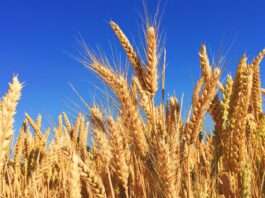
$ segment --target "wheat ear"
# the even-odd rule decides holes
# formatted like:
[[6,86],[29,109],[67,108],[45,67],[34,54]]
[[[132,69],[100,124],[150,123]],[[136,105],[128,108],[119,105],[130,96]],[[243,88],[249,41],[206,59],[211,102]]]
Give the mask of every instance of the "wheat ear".
[[35,123],[35,122],[31,117],[31,116],[26,113],[25,115],[28,122],[30,124],[34,131],[36,135],[37,139],[37,140],[40,144],[44,144],[45,143],[44,140],[41,130],[41,129],[37,123]]
[[263,109],[262,104],[262,96],[261,87],[260,70],[260,64],[265,55],[265,50],[264,48],[253,61],[251,65],[253,70],[253,84],[252,93],[252,97],[254,112],[256,118],[257,120],[259,116]]
[[228,120],[228,116],[230,108],[230,101],[232,93],[233,84],[233,80],[231,76],[229,75],[227,75],[226,83],[224,87],[223,93],[223,97],[221,101],[219,103],[219,109],[220,109],[218,114],[216,117],[216,123],[217,123],[215,127],[216,132],[216,136],[215,138],[217,146],[221,146],[219,147],[220,149],[216,152],[221,153],[225,146],[225,138],[229,136],[231,132],[226,130]]
[[81,121],[82,114],[80,113],[79,112],[73,127],[70,133],[70,136],[72,141],[74,145],[77,145],[78,143],[78,138],[79,132]]
[[172,198],[177,197],[176,180],[176,173],[177,169],[176,168],[176,164],[173,160],[172,158],[174,155],[170,149],[170,147],[168,143],[167,144],[165,139],[159,138],[161,140],[157,140],[157,144],[156,150],[155,152],[157,157],[156,162],[156,170],[159,176],[163,190],[167,198]]
[[70,121],[66,113],[64,112],[63,111],[63,116],[64,122],[68,132],[70,133],[70,132],[72,128],[71,122]]
[[231,97],[230,104],[229,106],[231,107],[229,111],[228,118],[227,130],[226,134],[229,134],[229,136],[225,137],[224,142],[225,145],[224,150],[224,161],[225,165],[228,170],[233,172],[238,173],[242,167],[242,162],[244,162],[244,155],[246,136],[245,138],[246,122],[247,114],[248,112],[251,93],[252,81],[252,70],[248,67],[247,63],[247,59],[245,55],[244,55],[241,60],[238,67],[235,81],[233,85],[233,91]]
[[100,198],[106,198],[106,195],[105,188],[102,181],[100,176],[98,175],[97,174],[92,168],[88,168],[86,164],[80,159],[79,158],[78,165],[80,169],[80,171],[81,179],[82,179],[88,183],[91,188],[92,191],[95,197]]
[[115,122],[111,116],[108,120],[108,122],[109,130],[111,134],[111,139],[110,141],[112,149],[114,171],[121,183],[125,191],[126,194],[128,190],[129,166],[128,165],[128,159],[129,151],[128,146],[122,135],[121,131],[121,127],[119,123],[120,122]]
[[203,89],[200,97],[199,98],[197,103],[192,107],[193,112],[192,110],[191,120],[186,124],[185,131],[186,141],[187,139],[189,143],[193,143],[193,141],[197,138],[201,128],[202,119],[209,108],[213,99],[214,99],[217,89],[217,83],[219,79],[220,75],[220,69],[216,67],[213,71],[209,80],[204,83],[206,83],[204,89]]
[[81,188],[80,177],[80,173],[78,165],[78,156],[74,154],[72,157],[71,164],[70,172],[69,185],[70,192],[69,194],[69,198],[81,198],[81,194],[80,190]]
[[147,43],[147,63],[144,77],[145,79],[146,86],[151,96],[154,96],[157,90],[157,66],[158,62],[157,57],[157,37],[155,29],[153,26],[151,26],[147,28],[147,39],[146,37]]
[[24,122],[22,127],[21,127],[17,142],[15,147],[14,160],[15,166],[15,170],[16,174],[19,174],[19,170],[21,158],[23,151],[24,144],[26,132],[25,126],[25,122]]
[[11,83],[9,83],[9,87],[6,95],[5,95],[0,103],[0,130],[1,128],[0,135],[0,169],[2,169],[4,162],[5,156],[8,155],[9,148],[13,134],[13,127],[14,117],[16,109],[16,107],[21,95],[22,85],[19,81],[17,77],[18,76],[14,76]]
[[131,136],[134,141],[135,144],[137,149],[141,154],[141,155],[145,156],[148,150],[148,146],[145,135],[144,136],[143,129],[143,125],[138,112],[137,107],[134,103],[134,102],[130,96],[130,94],[129,87],[127,82],[122,75],[118,75],[116,74],[108,68],[99,62],[99,61],[95,59],[91,61],[94,61],[88,66],[91,68],[105,81],[114,92],[118,98],[121,104],[121,112],[124,124],[129,131],[131,132]]
[[135,72],[139,79],[141,84],[144,85],[143,74],[143,70],[140,59],[139,58],[136,52],[128,39],[121,29],[118,24],[117,25],[114,21],[110,21],[110,25],[115,34],[120,42],[129,60],[135,71]]
[[[104,125],[103,124],[103,117],[102,113],[98,108],[94,106],[90,110],[93,133],[94,141],[94,149],[95,155],[99,160],[97,161],[101,162],[100,166],[104,167],[104,170],[102,171],[106,171],[108,169],[112,155],[110,146],[109,142],[109,138],[107,136]],[[99,167],[100,169],[102,168],[100,167]]]
[[210,66],[209,60],[206,48],[207,47],[203,44],[201,47],[199,52],[200,62],[201,67],[202,75],[203,76],[205,81],[209,80],[209,79],[211,75],[212,70]]
[[88,132],[88,121],[87,123],[84,117],[85,116],[82,116],[80,126],[79,139],[79,143],[80,147],[84,149],[85,151],[86,149],[87,144]]

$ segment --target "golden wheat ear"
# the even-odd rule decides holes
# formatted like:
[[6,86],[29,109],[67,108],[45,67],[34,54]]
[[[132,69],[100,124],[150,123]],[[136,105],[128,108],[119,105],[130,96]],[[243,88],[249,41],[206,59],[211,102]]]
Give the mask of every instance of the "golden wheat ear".
[[108,168],[112,155],[111,150],[109,142],[109,137],[107,136],[105,127],[103,114],[99,108],[95,106],[90,109],[90,118],[92,126],[94,142],[94,146],[93,146],[95,154],[98,158],[101,163],[101,165],[100,169],[104,169],[100,171],[104,171]]
[[79,138],[79,142],[78,142],[80,147],[83,147],[84,151],[86,148],[87,141],[88,135],[88,126],[89,126],[87,121],[86,120],[84,116],[81,117],[80,125]]
[[19,135],[17,139],[17,142],[15,146],[14,160],[15,166],[15,170],[16,174],[20,175],[19,174],[20,166],[21,161],[21,157],[23,154],[23,147],[26,133],[25,135],[25,133],[24,128],[25,130],[24,124],[25,126],[25,120],[23,124],[23,125],[20,130]]
[[[200,62],[201,70],[201,74],[204,80],[209,80],[212,73],[212,70],[208,55],[206,45],[204,44],[202,44],[199,52]],[[224,89],[224,88],[221,82],[219,81],[218,80],[217,85],[220,91],[223,91]]]
[[82,198],[81,193],[81,186],[80,175],[80,171],[78,165],[78,156],[74,154],[72,156],[71,162],[70,177],[68,178],[69,182],[69,198]]
[[17,104],[20,98],[23,85],[19,81],[17,76],[14,76],[12,80],[9,84],[8,90],[6,94],[2,99],[0,103],[0,130],[1,128],[0,135],[0,170],[4,164],[4,160],[9,151],[9,148],[13,134],[13,127],[14,117],[16,110]]
[[206,112],[209,111],[211,104],[214,99],[217,92],[218,84],[221,73],[220,69],[216,68],[212,69],[210,66],[207,53],[206,51],[206,47],[203,45],[200,50],[199,54],[201,65],[201,70],[202,74],[200,79],[196,85],[193,95],[192,108],[192,113],[190,121],[187,122],[185,128],[185,133],[186,131],[184,138],[189,144],[192,143],[197,140],[198,135],[201,129],[201,127],[202,121]]
[[94,106],[90,108],[90,118],[93,128],[98,128],[103,131],[105,132],[106,131],[105,129],[103,115],[102,111],[96,106]]
[[81,122],[82,114],[80,113],[78,113],[78,115],[73,126],[72,130],[70,132],[70,137],[74,145],[77,145],[78,143],[78,139],[79,133]]
[[63,118],[65,125],[66,128],[67,130],[69,134],[72,129],[72,125],[69,118],[65,112],[63,112]]
[[260,114],[261,113],[263,109],[262,104],[262,94],[261,85],[260,68],[260,64],[263,59],[265,55],[265,49],[263,49],[254,59],[252,63],[251,62],[251,67],[253,71],[253,81],[252,96],[252,100],[254,112],[256,119],[258,119]]
[[199,54],[201,69],[202,74],[201,74],[205,81],[209,80],[211,75],[212,71],[209,60],[207,52],[206,45],[204,44],[202,44],[200,49]]
[[136,71],[136,72],[140,70],[141,66],[141,62],[136,52],[131,44],[129,40],[121,29],[118,24],[117,25],[114,21],[110,21],[110,25],[112,29],[117,37],[121,44],[124,49],[124,50],[127,55],[129,60]]
[[144,73],[141,61],[139,57],[133,47],[129,40],[121,29],[118,24],[117,25],[114,21],[110,21],[110,25],[113,31],[120,42],[120,43],[124,50],[135,72],[137,77],[138,77],[140,82],[143,87],[145,86],[144,79],[143,80]]
[[241,59],[237,69],[237,72],[235,80],[233,84],[232,95],[231,94],[230,107],[228,117],[227,134],[229,134],[224,140],[225,147],[224,148],[224,161],[225,165],[230,172],[238,173],[242,167],[242,163],[244,160],[245,155],[246,133],[245,134],[246,126],[246,121],[248,113],[250,102],[251,93],[252,85],[252,79],[253,75],[251,68],[247,64],[247,58],[245,54]]
[[[226,82],[224,86],[224,90],[222,92],[222,101],[218,98],[214,100],[212,104],[212,108],[210,112],[215,122],[215,133],[214,140],[216,144],[216,150],[221,150],[226,146],[224,142],[225,142],[225,138],[229,136],[231,132],[226,130],[228,120],[228,116],[230,108],[230,100],[232,93],[233,84],[233,80],[231,76],[227,74],[227,77]],[[216,156],[218,159],[219,157]]]
[[115,94],[119,100],[121,105],[120,110],[123,119],[123,123],[130,133],[136,147],[141,153],[141,155],[145,156],[148,150],[148,146],[145,135],[143,131],[143,123],[139,114],[137,104],[135,104],[134,100],[131,96],[130,88],[127,81],[123,75],[114,72],[95,58],[93,58],[91,63],[86,66],[96,72],[101,79],[110,87]]
[[147,56],[147,65],[146,65],[144,78],[145,78],[146,87],[152,96],[154,96],[157,90],[157,66],[158,62],[157,55],[157,34],[155,28],[152,26],[151,26],[147,28],[146,37],[147,48],[146,52]]
[[35,122],[30,115],[26,113],[25,115],[27,120],[34,131],[36,135],[36,140],[41,144],[45,144],[44,138],[40,127],[39,127],[38,123]]
[[114,169],[114,173],[117,177],[119,180],[126,194],[127,194],[128,190],[129,168],[128,163],[129,159],[128,159],[130,154],[128,144],[126,144],[127,140],[126,142],[124,135],[121,130],[123,130],[119,121],[114,121],[112,117],[107,118],[108,129],[110,133],[110,142],[113,158],[112,162]]

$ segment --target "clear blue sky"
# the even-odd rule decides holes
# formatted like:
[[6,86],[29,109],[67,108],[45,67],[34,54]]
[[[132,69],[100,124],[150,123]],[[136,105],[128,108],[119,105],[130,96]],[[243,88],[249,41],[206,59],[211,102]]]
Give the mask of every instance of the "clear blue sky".
[[[53,0],[39,1],[17,1],[9,0],[0,2],[0,92],[2,94],[7,90],[7,84],[13,74],[19,74],[20,79],[25,83],[23,94],[17,113],[17,125],[21,123],[24,113],[27,112],[34,116],[39,112],[45,116],[45,121],[52,124],[58,113],[64,111],[74,113],[84,108],[69,86],[70,81],[85,98],[91,101],[95,100],[94,94],[96,90],[95,86],[102,86],[90,71],[86,69],[70,56],[79,54],[80,48],[78,40],[80,34],[92,49],[100,48],[105,50],[108,57],[113,47],[117,58],[122,52],[117,41],[108,25],[108,21],[112,19],[120,25],[134,43],[138,42],[142,32],[141,19],[143,15],[143,0],[115,0],[111,1],[105,0],[93,0],[57,1]],[[168,93],[175,93],[179,96],[184,93],[185,104],[189,106],[192,89],[199,76],[198,53],[199,46],[203,41],[207,44],[211,58],[218,60],[224,56],[226,61],[222,66],[226,74],[229,70],[233,73],[241,55],[245,52],[252,58],[255,54],[265,46],[265,1],[245,0],[224,0],[220,1],[208,0],[170,0],[162,1],[161,7],[163,11],[161,29],[164,35],[168,56],[167,79],[166,84]],[[155,11],[158,1],[148,0],[146,2],[150,15]],[[96,94],[99,102],[104,95]],[[261,73],[265,72],[264,67]]]

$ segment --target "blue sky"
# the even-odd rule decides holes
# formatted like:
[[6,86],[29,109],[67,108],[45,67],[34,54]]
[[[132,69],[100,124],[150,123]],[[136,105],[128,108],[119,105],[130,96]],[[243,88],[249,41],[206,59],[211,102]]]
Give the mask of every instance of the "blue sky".
[[[105,52],[106,56],[111,58],[111,52],[114,51],[114,56],[119,57],[122,52],[116,39],[108,25],[108,20],[114,20],[122,27],[134,44],[142,46],[142,35],[143,1],[139,0],[126,1],[122,0],[97,0],[53,1],[49,0],[43,1],[1,1],[0,14],[0,94],[4,93],[13,74],[18,74],[25,85],[16,116],[17,121],[16,128],[21,123],[25,111],[34,116],[38,113],[44,114],[46,123],[53,124],[57,114],[63,111],[73,114],[80,110],[86,110],[69,86],[69,82],[73,84],[84,98],[90,101],[103,101],[104,95],[99,92],[97,87],[104,89],[92,72],[89,71],[77,62],[72,56],[79,56],[80,46],[78,41],[81,34],[91,49],[100,49]],[[199,77],[198,50],[201,43],[206,43],[211,59],[217,61],[224,57],[225,61],[222,65],[224,76],[228,72],[233,73],[241,55],[245,52],[249,55],[250,59],[260,50],[265,47],[265,2],[252,0],[224,0],[220,1],[208,0],[161,0],[161,26],[160,30],[163,34],[167,51],[167,69],[166,92],[170,94],[175,93],[178,97],[185,93],[184,102],[188,107],[193,87]],[[145,0],[150,16],[155,12],[158,2],[154,0]],[[265,69],[261,68],[264,74]]]

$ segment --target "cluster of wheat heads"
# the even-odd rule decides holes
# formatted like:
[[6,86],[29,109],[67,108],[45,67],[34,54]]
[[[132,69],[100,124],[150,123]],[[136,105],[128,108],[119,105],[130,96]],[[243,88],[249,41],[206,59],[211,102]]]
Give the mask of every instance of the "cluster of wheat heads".
[[[7,93],[0,102],[0,175],[0,191],[1,197],[66,197],[74,198],[89,197],[111,198],[122,197],[128,198],[143,197],[163,197],[167,198],[184,197],[224,197],[228,198],[239,197],[254,197],[259,198],[265,196],[265,116],[262,105],[262,96],[265,91],[261,88],[260,71],[260,64],[265,54],[265,50],[261,51],[253,61],[248,63],[246,55],[241,58],[234,79],[229,74],[225,83],[220,81],[220,69],[212,67],[208,58],[206,48],[203,44],[199,52],[201,75],[194,89],[191,108],[188,118],[184,120],[181,116],[181,105],[176,97],[168,97],[166,103],[154,104],[154,98],[158,90],[158,37],[156,28],[152,26],[146,26],[146,59],[142,60],[118,25],[111,20],[110,25],[121,44],[134,71],[131,81],[122,74],[115,71],[100,59],[88,53],[89,61],[82,61],[85,65],[94,71],[110,88],[116,96],[119,102],[119,110],[117,115],[107,115],[104,110],[95,105],[91,107],[88,117],[80,113],[74,122],[70,121],[66,113],[62,113],[58,118],[58,124],[53,130],[52,139],[48,140],[50,129],[43,129],[41,116],[34,119],[27,113],[13,150],[11,147],[13,119],[17,103],[19,99],[22,86],[15,76],[11,82]],[[204,119],[207,112],[211,115],[215,124],[214,132],[200,139]],[[93,140],[91,144],[87,144],[88,134],[92,133]]]

